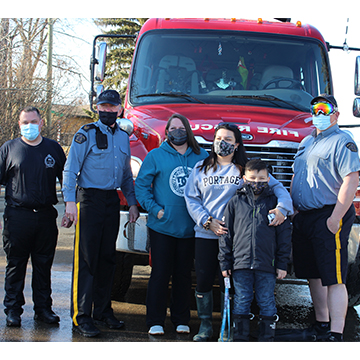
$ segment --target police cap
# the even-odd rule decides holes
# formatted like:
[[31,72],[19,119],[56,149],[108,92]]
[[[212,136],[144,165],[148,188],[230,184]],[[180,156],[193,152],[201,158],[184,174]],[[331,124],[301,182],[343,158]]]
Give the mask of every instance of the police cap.
[[98,97],[96,103],[97,105],[107,103],[114,105],[118,105],[121,104],[121,100],[120,96],[118,92],[114,90],[104,90]]

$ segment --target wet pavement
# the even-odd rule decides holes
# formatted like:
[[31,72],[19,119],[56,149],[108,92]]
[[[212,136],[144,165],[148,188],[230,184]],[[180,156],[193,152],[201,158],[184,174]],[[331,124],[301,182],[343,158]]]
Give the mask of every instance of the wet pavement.
[[[192,302],[191,319],[190,323],[191,333],[187,335],[180,335],[175,332],[168,317],[165,326],[165,335],[156,337],[148,335],[145,320],[146,310],[145,306],[146,288],[150,270],[149,266],[135,266],[133,276],[133,280],[124,302],[113,301],[113,307],[115,315],[119,320],[125,321],[125,328],[120,330],[110,330],[100,326],[101,334],[95,338],[85,338],[72,331],[72,324],[69,313],[69,307],[71,280],[71,270],[73,235],[74,228],[66,229],[59,227],[60,233],[52,274],[53,304],[53,310],[61,317],[60,325],[50,325],[35,321],[33,315],[31,293],[31,265],[29,261],[24,293],[26,300],[20,328],[7,327],[2,305],[0,311],[0,342],[59,342],[72,343],[79,342],[83,343],[114,342],[191,342],[199,327],[194,296]],[[280,318],[276,328],[297,329],[302,329],[307,327],[315,320],[308,287],[303,285],[282,284],[276,286],[276,295],[278,311]],[[348,310],[344,335],[344,340],[348,342],[360,342],[360,306]],[[214,331],[212,342],[217,342],[220,327],[219,288],[215,287],[214,296],[215,300],[213,325]],[[4,275],[6,263],[1,240],[0,251],[0,295],[1,303],[4,296]],[[64,204],[57,205],[60,216],[64,211]],[[256,330],[256,321],[252,321],[251,329],[254,334]],[[2,213],[0,218],[2,223]]]

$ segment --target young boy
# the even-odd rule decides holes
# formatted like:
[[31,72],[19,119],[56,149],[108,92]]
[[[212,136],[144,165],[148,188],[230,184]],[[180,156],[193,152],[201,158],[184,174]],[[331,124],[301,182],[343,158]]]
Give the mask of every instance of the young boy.
[[275,208],[277,203],[276,197],[268,186],[269,176],[266,163],[257,159],[249,161],[246,165],[243,186],[229,202],[226,207],[224,215],[225,219],[225,225],[228,229],[228,233],[220,237],[219,244],[219,258],[221,270],[224,277],[232,276],[235,291],[233,312],[234,326],[234,341],[249,341],[250,320],[253,316],[250,312],[254,288],[257,302],[260,309],[259,317],[260,323],[259,341],[274,341],[276,320],[278,320],[274,292],[276,278],[281,279],[285,277],[291,248],[291,230],[289,218],[277,227],[269,226],[269,210]]

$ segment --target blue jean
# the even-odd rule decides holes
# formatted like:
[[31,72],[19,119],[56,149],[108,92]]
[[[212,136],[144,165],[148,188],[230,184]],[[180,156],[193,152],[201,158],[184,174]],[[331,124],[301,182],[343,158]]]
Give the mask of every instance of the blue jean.
[[232,275],[235,293],[234,298],[234,303],[233,314],[242,315],[246,315],[250,313],[251,304],[253,299],[254,291],[255,288],[255,295],[260,311],[259,315],[268,316],[272,316],[276,314],[277,310],[276,308],[274,291],[275,287],[276,279],[275,273],[271,273],[262,271],[246,269],[239,270],[233,270]]

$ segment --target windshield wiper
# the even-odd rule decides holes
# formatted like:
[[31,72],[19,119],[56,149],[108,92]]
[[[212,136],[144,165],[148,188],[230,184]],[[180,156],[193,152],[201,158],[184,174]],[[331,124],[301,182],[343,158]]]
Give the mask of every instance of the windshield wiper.
[[173,97],[180,97],[184,98],[189,101],[193,100],[194,101],[199,103],[206,104],[206,103],[192,96],[182,92],[162,92],[158,93],[144,94],[136,96],[137,98],[144,97],[166,96]]
[[233,95],[225,97],[227,98],[237,98],[255,100],[259,100],[263,101],[276,102],[276,101],[284,103],[290,106],[291,106],[297,110],[304,112],[305,110],[306,109],[295,106],[293,103],[291,103],[279,98],[272,95],[268,95],[264,94],[265,95]]

